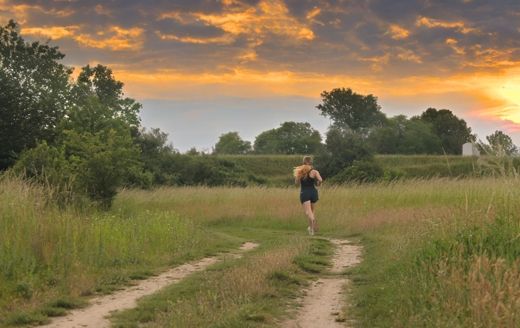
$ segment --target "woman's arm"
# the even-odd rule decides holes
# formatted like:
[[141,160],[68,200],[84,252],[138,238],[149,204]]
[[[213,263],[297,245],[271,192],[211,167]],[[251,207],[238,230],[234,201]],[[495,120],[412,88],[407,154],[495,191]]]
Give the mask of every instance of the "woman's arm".
[[297,177],[295,177],[295,184],[297,187],[300,183],[300,179]]
[[317,186],[320,186],[322,184],[323,180],[319,172],[320,171],[314,170],[310,173],[313,173],[313,179],[314,177],[317,181]]

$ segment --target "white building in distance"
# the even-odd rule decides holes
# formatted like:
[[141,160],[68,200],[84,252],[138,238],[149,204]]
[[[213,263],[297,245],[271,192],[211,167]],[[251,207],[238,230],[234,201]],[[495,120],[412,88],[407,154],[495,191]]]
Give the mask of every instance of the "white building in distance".
[[480,152],[477,147],[475,143],[468,142],[468,143],[463,144],[462,149],[462,155],[465,156],[480,156]]

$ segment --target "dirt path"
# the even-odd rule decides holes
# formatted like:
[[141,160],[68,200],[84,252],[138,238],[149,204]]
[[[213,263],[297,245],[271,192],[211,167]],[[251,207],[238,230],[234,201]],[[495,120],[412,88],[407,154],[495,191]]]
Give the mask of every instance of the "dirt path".
[[[152,294],[167,286],[178,282],[190,274],[203,270],[209,266],[222,260],[222,256],[206,257],[198,261],[185,264],[171,269],[157,276],[141,281],[136,285],[109,295],[97,297],[91,300],[91,305],[83,309],[74,310],[66,316],[55,319],[48,325],[43,327],[68,328],[93,327],[98,328],[109,327],[111,322],[106,318],[111,312],[122,310],[129,309],[137,306],[137,300],[144,296]],[[242,253],[254,249],[259,245],[255,243],[247,242],[241,246],[239,251],[231,254],[235,258],[241,257]]]
[[336,250],[332,260],[333,265],[330,271],[331,275],[327,277],[323,277],[314,282],[307,292],[303,300],[302,305],[295,318],[280,325],[285,328],[319,328],[324,327],[331,328],[340,327],[344,328],[349,326],[349,322],[348,318],[343,318],[342,314],[345,298],[343,294],[345,284],[349,283],[349,279],[339,275],[347,268],[357,265],[361,260],[361,246],[349,244],[347,240],[330,240],[336,246]]

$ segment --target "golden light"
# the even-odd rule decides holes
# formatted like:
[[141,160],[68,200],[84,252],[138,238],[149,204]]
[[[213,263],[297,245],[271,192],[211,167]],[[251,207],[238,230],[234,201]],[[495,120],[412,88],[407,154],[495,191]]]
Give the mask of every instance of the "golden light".
[[518,75],[509,79],[502,85],[497,88],[497,92],[508,104],[503,113],[503,118],[512,121],[516,123],[520,123],[520,75]]

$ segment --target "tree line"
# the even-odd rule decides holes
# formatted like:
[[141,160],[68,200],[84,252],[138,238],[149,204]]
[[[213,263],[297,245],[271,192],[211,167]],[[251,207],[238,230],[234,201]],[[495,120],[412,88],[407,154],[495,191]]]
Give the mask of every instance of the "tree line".
[[342,88],[322,93],[322,103],[316,107],[323,116],[330,118],[333,122],[326,135],[326,139],[324,143],[319,132],[308,123],[290,122],[284,122],[277,128],[262,132],[255,139],[254,143],[243,140],[236,131],[222,134],[213,149],[213,153],[218,154],[311,154],[320,152],[327,143],[327,139],[341,130],[345,133],[357,134],[374,154],[394,154],[417,155],[422,154],[437,155],[442,154],[457,155],[462,153],[462,145],[467,142],[475,142],[482,153],[496,153],[500,148],[508,155],[513,155],[518,152],[518,148],[513,144],[511,137],[500,130],[486,137],[487,143],[478,140],[466,122],[447,109],[429,108],[419,115],[408,118],[403,115],[388,118],[381,110],[374,95],[363,96],[349,89]]
[[[139,114],[142,105],[124,94],[123,83],[115,79],[110,68],[102,65],[82,67],[74,79],[72,69],[59,62],[66,56],[56,47],[42,42],[27,42],[19,33],[19,25],[12,20],[0,30],[0,171],[9,170],[39,183],[51,186],[61,201],[77,201],[84,198],[106,207],[110,205],[119,188],[126,186],[149,187],[155,185],[234,185],[241,186],[264,182],[228,159],[199,153],[195,148],[183,155],[168,142],[168,135],[158,129],[147,130],[142,127]],[[350,89],[335,89],[321,94],[322,102],[316,107],[322,115],[330,118],[333,123],[328,130],[324,142],[319,132],[308,123],[286,122],[257,136],[253,144],[244,140],[235,132],[223,134],[213,149],[215,154],[316,154],[327,176],[378,175],[381,171],[369,161],[373,153],[414,153],[451,154],[460,153],[462,143],[476,139],[465,122],[448,110],[429,109],[419,116],[408,119],[403,116],[388,118],[382,113],[376,97],[359,95]],[[498,131],[482,147],[490,151],[510,141],[509,151],[517,151],[509,137]]]

